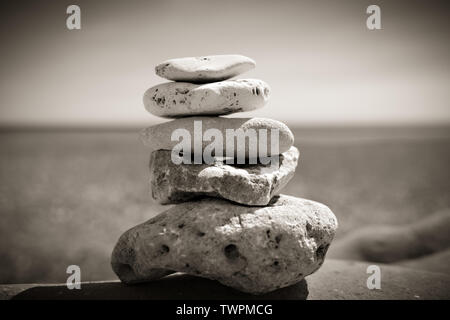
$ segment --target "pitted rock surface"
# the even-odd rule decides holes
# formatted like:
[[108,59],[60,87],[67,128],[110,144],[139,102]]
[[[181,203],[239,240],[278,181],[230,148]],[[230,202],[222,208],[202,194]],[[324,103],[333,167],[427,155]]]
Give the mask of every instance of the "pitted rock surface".
[[263,107],[267,102],[270,96],[270,88],[268,84],[261,80],[255,79],[237,79],[199,85],[185,82],[170,82],[164,83],[151,87],[144,93],[143,102],[147,111],[154,115],[169,118],[176,118],[197,115],[223,115],[254,110]]
[[267,205],[273,196],[279,193],[294,175],[300,153],[296,147],[292,147],[278,158],[278,165],[262,164],[238,166],[227,165],[222,161],[217,161],[212,164],[174,164],[171,160],[171,151],[163,150],[155,151],[151,154],[150,167],[150,182],[152,197],[162,204],[170,204],[183,202],[204,195],[223,198],[245,205]]
[[267,207],[252,207],[237,205],[225,200],[209,198],[179,204],[151,219],[125,232],[118,241],[113,251],[111,264],[114,271],[124,283],[133,283],[151,281],[177,271],[212,279],[239,290],[255,294],[261,294],[297,283],[320,267],[337,228],[337,220],[329,208],[322,204],[309,200],[283,195],[279,195]]

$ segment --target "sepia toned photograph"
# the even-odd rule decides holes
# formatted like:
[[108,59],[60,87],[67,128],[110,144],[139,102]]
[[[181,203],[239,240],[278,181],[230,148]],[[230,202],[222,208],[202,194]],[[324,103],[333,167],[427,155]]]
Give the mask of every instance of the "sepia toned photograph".
[[174,301],[163,310],[167,315],[192,318],[276,315],[285,307],[275,301],[298,300],[450,300],[450,5],[446,1],[284,0],[131,0],[29,1],[5,1],[1,3],[0,148],[0,300],[125,300]]

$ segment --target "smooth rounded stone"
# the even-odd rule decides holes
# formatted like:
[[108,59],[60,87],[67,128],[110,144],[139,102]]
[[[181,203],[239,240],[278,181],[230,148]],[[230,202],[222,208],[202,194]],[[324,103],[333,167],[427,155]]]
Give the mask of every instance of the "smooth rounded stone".
[[146,110],[152,114],[157,116],[169,118],[176,118],[197,115],[223,115],[254,110],[263,107],[268,101],[270,94],[270,87],[264,81],[255,79],[240,79],[236,80],[230,80],[200,85],[184,82],[169,82],[160,84],[150,88],[144,93],[143,102]]
[[[276,155],[288,151],[294,143],[294,136],[288,127],[284,124],[275,120],[263,118],[237,118],[215,117],[190,117],[178,119],[152,126],[141,131],[141,141],[152,150],[172,150],[181,140],[171,139],[173,133],[179,129],[185,129],[189,133],[191,142],[191,153],[203,155],[203,150],[212,142],[202,138],[206,130],[213,129],[217,129],[221,134],[223,138],[223,144],[222,155],[227,156],[226,152],[227,148],[234,148],[235,152],[240,147],[245,147],[238,145],[237,139],[226,139],[226,130],[229,129],[235,130],[242,129],[244,134],[251,129],[255,130],[258,136],[258,140],[261,133],[259,129],[266,129],[267,135],[267,142],[265,146],[267,151],[267,156]],[[278,130],[279,138],[274,143],[278,142],[278,150],[272,150],[271,143],[272,130]],[[201,150],[194,149],[194,141],[202,140]],[[249,150],[250,143],[246,142],[244,153],[247,158],[250,155]],[[194,123],[201,124],[201,128],[194,132]],[[263,154],[259,147],[259,140],[256,147],[258,155]]]
[[151,219],[125,232],[118,241],[113,251],[111,262],[113,270],[124,283],[136,283],[154,280],[177,271],[215,280],[238,290],[254,294],[262,294],[297,283],[320,267],[337,228],[337,220],[329,208],[322,204],[312,201],[284,195],[276,196],[267,207],[253,207],[237,205],[225,200],[210,198],[179,204]]
[[155,71],[157,75],[168,80],[189,82],[198,83],[205,83],[225,80],[243,73],[254,68],[256,64],[253,60],[245,56],[233,54],[234,55],[216,55],[197,57],[190,57],[171,59],[163,62],[155,67]]
[[267,205],[274,195],[278,194],[294,175],[300,153],[296,147],[291,148],[279,156],[279,166],[273,166],[260,164],[240,166],[239,167],[228,165],[220,161],[210,164],[184,164],[176,165],[171,160],[171,152],[164,150],[155,151],[151,154],[150,167],[150,181],[152,197],[162,204],[171,204],[186,201],[204,195],[223,198],[245,205]]
[[450,228],[450,210],[445,210],[406,225],[381,225],[369,226],[353,231],[335,243],[329,253],[330,257],[339,259],[360,260],[389,263],[423,257],[446,249],[450,247],[450,234],[448,231]]

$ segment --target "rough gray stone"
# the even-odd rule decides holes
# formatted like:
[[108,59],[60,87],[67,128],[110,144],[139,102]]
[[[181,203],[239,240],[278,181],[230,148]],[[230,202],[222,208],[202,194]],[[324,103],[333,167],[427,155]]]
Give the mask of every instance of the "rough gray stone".
[[212,164],[174,164],[171,160],[171,152],[164,150],[155,151],[151,154],[150,167],[150,181],[152,197],[162,204],[170,204],[182,202],[203,195],[224,198],[244,205],[267,205],[273,196],[279,193],[294,175],[298,160],[299,154],[297,147],[292,147],[287,151],[279,156],[279,166],[274,166],[258,164],[254,165],[247,165],[238,167],[225,164],[220,160]]
[[[205,131],[212,129],[217,129],[223,137],[223,144],[222,155],[225,157],[227,149],[234,148],[235,152],[239,148],[245,148],[245,155],[249,156],[249,142],[244,146],[239,146],[235,139],[228,140],[226,137],[226,130],[231,129],[236,130],[241,128],[245,135],[250,129],[254,129],[258,135],[260,129],[267,129],[267,142],[265,147],[267,151],[267,156],[276,155],[285,152],[290,149],[294,142],[294,136],[288,127],[281,122],[275,120],[264,118],[237,118],[215,117],[190,117],[178,119],[152,126],[141,131],[141,141],[152,150],[172,150],[175,146],[179,144],[179,140],[172,140],[172,134],[178,129],[185,129],[189,133],[191,140],[191,153],[203,155],[203,150],[212,142],[207,140],[203,139]],[[278,130],[279,134],[278,145],[278,150],[271,150],[271,136],[274,129]],[[201,125],[200,138],[194,131],[194,123],[201,120]],[[194,140],[202,140],[202,147],[200,151],[194,148]],[[260,154],[259,145],[259,140],[257,145],[257,153]]]
[[237,205],[225,200],[209,198],[180,204],[125,232],[120,238],[113,251],[111,264],[114,271],[124,283],[133,283],[151,281],[177,271],[216,280],[223,284],[245,292],[260,294],[268,292],[297,283],[320,267],[337,228],[337,220],[329,208],[322,204],[304,199],[283,195],[277,197],[266,207],[252,207]]
[[181,81],[197,83],[205,83],[225,80],[255,68],[255,61],[243,55],[229,54],[231,55],[217,55],[197,57],[190,57],[171,59],[163,62],[155,67],[155,71],[157,75],[166,79],[176,81]]
[[184,82],[169,82],[160,84],[147,89],[142,100],[147,111],[154,115],[169,118],[176,118],[197,115],[223,115],[254,110],[263,107],[267,102],[270,96],[270,87],[264,81],[255,79],[240,79],[236,80],[230,80],[200,85]]

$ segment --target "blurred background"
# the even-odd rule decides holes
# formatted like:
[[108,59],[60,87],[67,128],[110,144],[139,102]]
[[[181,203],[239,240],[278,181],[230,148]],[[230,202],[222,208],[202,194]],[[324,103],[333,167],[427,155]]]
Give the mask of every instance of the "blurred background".
[[[368,227],[408,225],[450,208],[450,115],[449,4],[444,1],[263,1],[259,0],[219,1],[18,1],[1,2],[0,115],[0,283],[65,282],[67,265],[75,264],[81,267],[83,281],[115,279],[109,264],[109,256],[116,241],[122,232],[166,209],[151,200],[148,185],[148,151],[138,140],[138,129],[168,120],[149,115],[142,105],[143,92],[149,87],[165,81],[154,74],[154,66],[169,58],[215,54],[238,53],[255,59],[257,68],[239,77],[263,79],[272,87],[272,96],[266,108],[234,116],[268,117],[285,122],[294,133],[301,157],[297,173],[283,193],[317,200],[326,204],[337,214],[340,226],[336,241],[345,240],[353,231]],[[68,30],[66,9],[72,3],[81,7],[81,30]],[[372,3],[381,7],[381,30],[368,30],[366,9]]]

